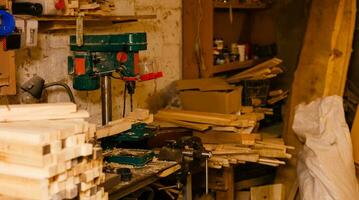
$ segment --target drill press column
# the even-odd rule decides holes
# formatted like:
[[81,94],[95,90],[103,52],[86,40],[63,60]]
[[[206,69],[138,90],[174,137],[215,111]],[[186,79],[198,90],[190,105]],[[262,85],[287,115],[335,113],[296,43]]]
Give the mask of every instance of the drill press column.
[[101,76],[101,90],[102,116],[102,125],[105,125],[112,121],[112,98],[111,81],[111,77],[108,75],[104,75],[106,76]]

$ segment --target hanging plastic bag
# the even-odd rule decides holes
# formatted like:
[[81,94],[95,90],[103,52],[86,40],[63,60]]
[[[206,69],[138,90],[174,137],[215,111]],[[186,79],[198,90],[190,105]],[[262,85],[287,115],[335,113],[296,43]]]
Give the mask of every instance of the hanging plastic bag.
[[306,105],[302,104],[298,105],[296,109],[293,125],[293,129],[302,143],[303,147],[298,154],[297,171],[299,181],[300,195],[303,200],[359,200],[359,189],[355,174],[355,169],[352,152],[352,146],[349,129],[344,117],[343,102],[341,97],[337,96],[329,96],[314,101]]

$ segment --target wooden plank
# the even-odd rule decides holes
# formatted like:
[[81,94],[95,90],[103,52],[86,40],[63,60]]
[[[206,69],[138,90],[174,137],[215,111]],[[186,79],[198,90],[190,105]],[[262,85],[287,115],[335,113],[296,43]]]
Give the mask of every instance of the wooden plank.
[[162,178],[165,177],[166,177],[172,174],[180,169],[181,169],[181,165],[178,164],[174,166],[165,170],[158,174],[158,176]]
[[255,141],[258,137],[258,135],[256,134],[250,134],[234,133],[228,132],[208,131],[203,133],[201,132],[197,132],[197,131],[192,134],[195,136],[201,138],[202,142],[208,144],[239,144],[254,145]]
[[218,190],[217,192],[216,190],[216,199],[223,199],[230,200],[234,200],[235,191],[234,186],[234,171],[233,167],[223,168],[224,172],[223,177],[225,183],[228,187],[227,190],[223,191]]
[[79,110],[79,111],[72,113],[67,114],[63,114],[45,113],[41,115],[31,116],[32,115],[7,116],[3,116],[5,117],[0,116],[0,122],[6,122],[23,121],[27,121],[46,120],[51,119],[51,120],[70,119],[80,119],[87,118],[89,117],[89,113],[85,110]]
[[277,58],[273,58],[269,60],[268,60],[253,67],[249,69],[232,76],[227,79],[227,81],[232,83],[237,82],[238,82],[244,78],[248,78],[249,77],[254,76],[257,74],[267,73],[271,73],[270,67],[271,68],[273,68],[277,66],[283,62],[283,61]]
[[[285,118],[284,132],[283,136],[287,144],[296,147],[300,147],[301,145],[292,129],[293,120],[296,106],[301,103],[305,102],[309,102],[329,94],[336,94],[342,96],[342,90],[346,77],[346,70],[347,66],[344,61],[339,62],[339,60],[346,60],[350,53],[347,49],[346,45],[350,46],[350,39],[354,33],[352,25],[352,20],[356,13],[356,1],[348,0],[313,0],[311,3],[311,9],[309,15],[307,27],[297,68],[295,73],[288,104],[288,111]],[[286,188],[291,189],[295,181],[296,173],[295,168],[296,152],[294,152],[293,158],[288,166],[288,171],[284,168],[278,172],[279,176],[283,173],[283,178]],[[340,59],[334,63],[342,63],[341,67],[330,63],[336,59]],[[349,37],[341,41],[341,37]],[[343,45],[337,46],[343,41]],[[345,30],[350,31],[347,35]],[[334,71],[333,67],[338,69]],[[346,10],[343,13],[342,9]]]
[[34,115],[35,113],[38,114],[38,112],[53,112],[61,114],[66,114],[70,113],[75,112],[77,111],[77,107],[76,104],[72,103],[41,103],[39,104],[21,104],[5,105],[1,105],[0,108],[0,112],[1,116],[6,115],[17,115],[30,114]]
[[155,117],[156,120],[168,122],[175,124],[182,127],[191,129],[199,131],[204,131],[208,129],[209,129],[210,126],[206,124],[200,124],[188,122],[178,120],[174,120],[170,118],[160,115],[162,114],[157,114]]
[[266,7],[266,4],[259,2],[255,3],[251,3],[233,2],[214,2],[214,7],[217,8],[222,8],[227,9],[231,8],[236,9],[262,9]]
[[0,136],[1,140],[6,141],[11,143],[26,144],[42,145],[49,144],[54,141],[63,139],[72,135],[79,133],[86,132],[88,129],[88,123],[83,121],[75,120],[42,120],[38,121],[26,121],[6,123],[0,123]]
[[221,114],[209,113],[201,112],[177,110],[162,110],[157,113],[159,114],[163,117],[169,118],[170,119],[184,121],[200,123],[208,124],[221,125],[225,126],[230,125],[230,124],[236,116],[230,115]]
[[240,62],[239,61],[225,64],[219,65],[214,65],[212,71],[213,74],[225,72],[235,70],[248,68],[260,63],[260,62],[264,60],[258,59],[260,60],[255,60],[251,59],[246,61]]
[[121,122],[112,124],[111,126],[111,124],[101,127],[96,130],[96,136],[98,139],[114,135],[121,133],[130,129],[131,129],[133,122],[123,119],[122,118]]
[[251,192],[251,200],[285,200],[284,186],[281,184],[273,184],[275,185],[270,185],[255,187],[251,187],[250,194]]
[[353,42],[356,17],[356,0],[344,0],[346,1],[341,1],[337,13],[332,40],[331,39],[332,52],[328,60],[327,72],[325,81],[327,86],[324,89],[324,96],[337,95],[343,96],[347,78],[347,73],[352,52],[352,48]]
[[15,95],[16,93],[16,75],[15,56],[15,52],[13,51],[9,51],[5,52],[1,47],[0,49],[0,78],[4,81],[2,85],[0,85],[0,96],[3,95]]
[[14,198],[23,199],[49,199],[49,192],[50,192],[48,188],[49,184],[48,180],[44,179],[34,179],[21,177],[13,176],[6,174],[0,174],[0,194]]
[[[87,15],[84,17],[84,21],[129,21],[135,21],[139,19],[155,19],[156,17],[156,15],[147,15],[127,16],[112,16],[100,15],[90,14],[92,15]],[[76,21],[76,16],[57,16],[45,15],[40,17],[34,18],[40,22],[49,21]],[[25,18],[28,16],[24,16]]]

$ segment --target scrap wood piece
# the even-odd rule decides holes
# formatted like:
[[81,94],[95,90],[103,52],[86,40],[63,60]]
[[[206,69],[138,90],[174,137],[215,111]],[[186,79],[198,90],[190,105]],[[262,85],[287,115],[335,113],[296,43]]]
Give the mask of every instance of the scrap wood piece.
[[263,200],[267,199],[274,200],[285,200],[285,193],[284,186],[281,184],[274,184],[272,185],[268,185],[255,187],[251,187],[250,192],[251,200]]
[[271,97],[278,96],[284,93],[285,92],[281,89],[277,89],[279,90],[275,90],[269,91],[269,96]]
[[158,177],[162,177],[160,178],[166,177],[181,169],[181,165],[178,164],[174,166],[163,171],[158,174]]
[[120,119],[122,120],[116,121],[116,123],[109,124],[98,128],[97,129],[95,134],[98,139],[115,135],[126,131],[131,129],[132,127],[133,122],[130,121],[125,119]]
[[266,115],[273,115],[274,113],[273,108],[256,107],[254,110],[256,113],[264,113]]
[[276,159],[263,158],[259,158],[259,162],[263,162],[276,164],[280,164],[285,165],[286,164],[285,161],[283,161]]
[[89,113],[84,110],[77,111],[76,104],[70,103],[45,103],[43,104],[24,104],[12,105],[0,106],[0,122],[4,122],[27,121],[40,120],[53,119],[66,119],[85,118],[89,118]]
[[[261,144],[263,148],[264,147],[267,148],[282,149],[289,149],[293,150],[296,148],[292,146],[285,145],[283,139],[281,138],[265,138],[267,139],[263,139],[263,141],[256,141],[256,145],[260,146]],[[280,142],[283,142],[281,143],[276,143],[273,141],[277,141],[276,140]]]
[[288,95],[289,91],[286,91],[284,92],[280,95],[279,96],[275,96],[271,98],[268,100],[267,99],[267,103],[271,105],[276,103],[288,97]]
[[285,152],[281,150],[269,149],[256,149],[256,150],[259,154],[259,155],[263,157],[274,158],[282,158],[289,159],[293,156],[292,155]]
[[142,109],[137,109],[137,110],[129,114],[129,116],[127,117],[112,121],[108,124],[104,126],[98,127],[95,134],[97,138],[102,138],[112,136],[127,131],[131,129],[133,124],[138,123],[144,123],[149,124],[153,122],[153,115],[149,114],[148,110]]
[[46,145],[56,140],[61,140],[72,135],[87,131],[88,129],[88,123],[80,120],[41,120],[39,121],[24,121],[20,122],[0,123],[0,140],[5,141],[8,143],[12,143],[22,145]]
[[[263,74],[267,74],[272,72],[271,69],[277,66],[282,63],[282,60],[277,58],[273,58],[269,60],[268,60],[253,67],[249,69],[230,77],[227,80],[228,82],[233,83],[241,81],[244,78],[252,77],[257,76]],[[276,74],[278,69],[277,68],[274,71]]]
[[238,144],[250,145],[254,145],[256,140],[260,137],[259,135],[255,134],[249,134],[237,133],[225,132],[211,131],[212,130],[205,132],[194,132],[193,135],[199,137],[202,141],[202,143],[211,144],[223,144],[227,143],[233,144],[237,143]]
[[240,109],[241,114],[244,113],[244,114],[249,113],[255,112],[254,111],[254,110],[253,106],[241,106]]
[[168,118],[165,117],[160,114],[157,114],[155,117],[156,120],[168,122],[178,125],[182,127],[191,129],[199,131],[204,131],[209,129],[210,127],[210,125],[204,124],[200,124],[188,122],[185,121],[175,120]]
[[200,123],[208,124],[221,125],[225,126],[230,124],[232,122],[237,119],[237,116],[233,115],[220,114],[214,113],[199,112],[195,111],[174,110],[162,110],[158,112],[158,115],[162,115],[160,116],[163,117],[174,120],[185,121]]
[[242,128],[240,128],[232,126],[212,126],[211,130],[213,131],[224,132],[240,133],[245,134],[249,134],[253,132],[254,128],[254,126]]

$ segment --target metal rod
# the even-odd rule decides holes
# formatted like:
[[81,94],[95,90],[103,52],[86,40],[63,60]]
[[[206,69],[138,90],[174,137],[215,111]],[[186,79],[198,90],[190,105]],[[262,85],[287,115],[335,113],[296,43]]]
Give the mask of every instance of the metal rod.
[[101,76],[101,91],[102,109],[102,124],[105,125],[112,121],[112,101],[111,82],[111,77],[107,75],[105,76]]
[[205,190],[206,194],[207,195],[209,191],[208,190],[208,158],[206,158],[205,161],[205,180],[206,178],[205,182],[206,186]]
[[130,107],[132,113],[133,111],[133,94],[130,94]]

